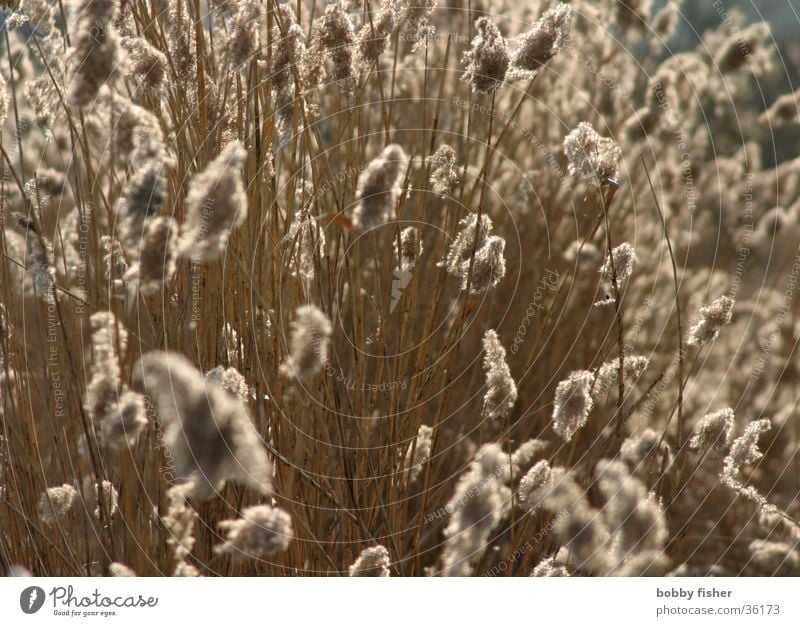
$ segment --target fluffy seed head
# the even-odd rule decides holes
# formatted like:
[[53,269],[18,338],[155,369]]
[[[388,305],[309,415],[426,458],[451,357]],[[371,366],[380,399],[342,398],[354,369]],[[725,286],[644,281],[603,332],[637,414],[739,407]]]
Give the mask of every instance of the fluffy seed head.
[[308,206],[296,210],[292,223],[284,239],[284,243],[290,247],[291,253],[293,259],[291,272],[293,276],[299,276],[307,280],[313,280],[315,273],[315,259],[324,257],[326,240],[324,231],[311,214]]
[[[605,261],[600,271],[606,281],[611,282],[615,270],[617,283],[620,288],[626,280],[632,275],[633,269],[637,258],[634,247],[626,242],[619,245],[614,248],[611,257],[606,257]],[[612,266],[612,257],[613,259],[613,269]]]
[[431,171],[431,179],[433,190],[436,194],[445,195],[451,193],[457,188],[460,183],[460,169],[455,165],[456,159],[456,154],[455,149],[448,145],[442,144],[430,158],[433,168]]
[[754,540],[748,546],[751,556],[751,563],[757,574],[763,576],[795,576],[800,575],[800,555],[797,545],[793,546],[784,542],[760,540]]
[[137,576],[134,570],[123,564],[118,562],[112,562],[109,567],[109,574],[113,577],[135,577]]
[[486,548],[490,534],[502,520],[508,511],[511,493],[504,483],[507,474],[508,458],[499,445],[492,443],[483,446],[478,452],[468,471],[461,477],[454,494],[445,509],[451,513],[449,522],[444,532],[446,541],[442,557],[442,570],[447,575],[464,576],[470,574],[471,564],[479,560]]
[[443,262],[444,266],[450,274],[462,277],[467,273],[473,252],[480,249],[484,246],[493,227],[492,222],[488,215],[482,213],[479,227],[477,214],[471,213],[460,221],[458,234],[450,246]]
[[727,296],[721,296],[709,305],[699,307],[697,314],[697,320],[687,333],[686,343],[691,346],[703,346],[713,341],[717,338],[722,327],[729,324],[732,319],[733,308],[735,301]]
[[220,365],[206,372],[205,377],[207,381],[212,382],[220,386],[233,396],[237,398],[242,405],[247,406],[250,398],[250,391],[245,379],[241,373],[234,367],[224,368]]
[[510,53],[504,38],[495,24],[488,17],[481,17],[476,20],[475,25],[476,34],[471,43],[471,49],[464,54],[464,61],[466,68],[462,79],[470,82],[473,91],[491,94],[504,84],[510,63]]
[[195,263],[208,263],[220,257],[225,251],[230,233],[244,223],[247,213],[247,199],[240,173],[247,153],[240,142],[233,141],[204,170],[192,179],[186,201],[186,220],[178,246],[179,254]]
[[728,456],[724,458],[721,479],[723,483],[739,495],[756,503],[761,511],[775,509],[767,501],[765,496],[758,491],[754,486],[745,486],[741,481],[739,475],[742,467],[756,462],[764,456],[758,447],[758,440],[761,434],[770,429],[772,424],[769,419],[762,419],[750,423],[745,429],[744,433],[732,443]]
[[[605,363],[599,368],[592,394],[595,401],[598,401],[605,397],[617,380],[619,375],[619,365],[620,361],[618,357]],[[628,385],[635,384],[647,368],[649,364],[649,358],[643,356],[633,355],[625,355],[623,361],[623,370],[624,380]]]
[[237,68],[250,61],[258,50],[258,34],[259,24],[263,16],[263,9],[261,4],[255,0],[247,0],[237,3],[237,10],[232,19],[230,34],[226,42],[227,60],[231,67]]
[[421,473],[430,456],[432,444],[432,439],[433,429],[429,426],[425,425],[421,425],[418,431],[415,443],[408,449],[405,460],[405,472],[408,482],[413,482]]
[[166,55],[151,44],[144,37],[123,37],[119,42],[127,54],[127,65],[126,69],[127,75],[133,78],[142,92],[154,94],[161,88],[168,69]]
[[536,463],[523,477],[520,481],[518,494],[521,505],[528,511],[534,511],[541,502],[541,488],[550,483],[552,476],[552,470],[548,461],[543,459]]
[[356,39],[352,22],[344,4],[340,1],[327,7],[321,21],[319,33],[320,41],[326,56],[331,59],[333,66],[331,77],[345,94],[349,96],[354,92],[356,77],[354,57],[356,44]]
[[349,575],[352,577],[389,577],[391,574],[390,570],[391,562],[388,551],[382,544],[377,546],[365,548],[353,564],[349,568]]
[[487,330],[483,339],[484,359],[483,363],[486,374],[486,382],[487,390],[484,396],[483,413],[489,420],[501,420],[509,414],[517,398],[517,388],[506,360],[506,352],[494,330]]
[[690,447],[696,451],[707,452],[714,458],[722,457],[730,446],[733,432],[734,420],[734,411],[730,408],[724,408],[708,414],[701,418],[694,430],[694,433],[690,441]]
[[73,47],[70,54],[72,69],[67,96],[68,104],[81,108],[86,106],[96,98],[101,86],[115,73],[118,60],[118,38],[112,24],[116,9],[117,3],[100,0],[75,0],[75,9],[78,17],[76,26],[73,32]]
[[240,481],[264,493],[269,492],[271,483],[271,466],[256,430],[246,410],[238,400],[216,384],[206,382],[202,374],[184,357],[176,353],[155,351],[144,355],[137,366],[137,377],[146,391],[155,401],[162,424],[166,443],[170,447],[177,474],[194,482],[190,493],[202,499],[211,496],[229,479]]
[[328,346],[333,328],[327,317],[320,309],[313,305],[305,305],[298,308],[296,312],[296,318],[291,324],[291,335],[289,343],[289,355],[285,363],[281,365],[281,373],[288,378],[298,380],[305,380],[317,374],[323,367],[327,361]]
[[602,185],[617,178],[619,171],[619,162],[622,156],[621,148],[611,139],[600,136],[589,123],[581,122],[575,129],[568,134],[564,141],[564,151],[569,163],[569,172],[573,175],[579,174],[590,182]]
[[148,224],[133,264],[124,274],[124,279],[137,282],[139,289],[144,296],[150,296],[159,292],[175,273],[177,265],[178,224],[172,217],[159,216]]
[[[504,253],[506,241],[502,238],[497,236],[490,236],[481,248],[476,251],[472,268],[470,294],[479,294],[495,287],[504,278],[506,271],[506,265]],[[466,290],[470,283],[468,271],[462,278],[462,290]]]
[[390,217],[401,191],[400,185],[408,163],[408,158],[402,147],[396,144],[391,144],[384,149],[380,156],[371,161],[359,177],[357,192],[357,204],[353,214],[353,221],[356,227],[362,231],[367,231],[386,222]]
[[227,520],[219,522],[219,526],[226,534],[224,543],[214,547],[214,552],[218,554],[227,554],[238,560],[264,557],[287,549],[294,535],[292,528],[290,515],[282,509],[264,505],[250,506],[242,511],[240,519],[234,520]]
[[546,11],[531,29],[519,37],[517,41],[517,48],[511,59],[511,75],[515,78],[527,79],[533,77],[539,69],[557,55],[568,38],[572,16],[572,10],[567,4],[557,3],[554,7]]
[[117,449],[127,445],[133,445],[149,423],[147,417],[144,398],[141,394],[127,390],[119,395],[119,400],[114,405],[114,409],[106,414],[103,418],[101,424],[103,440],[111,449]]
[[555,394],[552,420],[555,432],[566,441],[571,440],[574,434],[585,425],[589,414],[594,405],[591,392],[594,376],[590,371],[580,370],[570,373],[568,377],[557,385]]
[[538,577],[569,577],[569,572],[565,566],[558,563],[555,558],[551,557],[543,560],[533,569],[531,576]]
[[117,514],[118,510],[119,495],[117,490],[110,481],[104,480],[100,483],[94,485],[94,494],[97,505],[94,509],[93,513],[95,518],[102,521],[107,518],[109,519],[113,517]]
[[435,29],[430,22],[430,18],[437,4],[437,0],[404,0],[400,3],[401,11],[401,18],[404,30],[409,39],[415,41],[411,52],[415,52],[423,47],[428,38],[435,34]]
[[545,487],[541,497],[542,506],[556,516],[553,525],[553,532],[560,543],[569,549],[572,562],[577,569],[593,573],[605,573],[609,568],[608,555],[609,532],[600,514],[589,506],[584,490],[576,483],[572,476],[560,468],[553,468],[550,483]]
[[380,8],[377,13],[370,13],[365,15],[363,25],[358,33],[357,42],[359,63],[364,66],[369,66],[378,61],[381,54],[385,51],[390,37],[398,24],[400,13],[398,0],[383,0]]
[[598,484],[606,499],[606,504],[603,510],[607,525],[613,534],[615,550],[620,563],[636,552],[651,550],[661,550],[667,535],[666,524],[662,512],[653,499],[649,498],[645,486],[636,478],[631,476],[626,465],[621,461],[600,460],[597,467]]
[[71,485],[65,484],[61,486],[48,488],[41,496],[39,500],[38,509],[40,519],[46,524],[53,524],[56,520],[65,516],[72,508],[79,498],[78,491]]
[[399,247],[396,238],[393,243],[395,258],[399,261],[396,273],[407,273],[412,272],[416,264],[417,259],[421,256],[423,251],[422,244],[418,231],[416,227],[411,226],[404,229],[400,232],[400,236]]
[[47,304],[53,304],[56,300],[55,279],[56,269],[55,271],[53,252],[51,244],[37,231],[33,221],[20,213],[13,213],[12,216],[16,222],[25,232],[26,249],[24,261],[32,280],[34,296],[41,298]]

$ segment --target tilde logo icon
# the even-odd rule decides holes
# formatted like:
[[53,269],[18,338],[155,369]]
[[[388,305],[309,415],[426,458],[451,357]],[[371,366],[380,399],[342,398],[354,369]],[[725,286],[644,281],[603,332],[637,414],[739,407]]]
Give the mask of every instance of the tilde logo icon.
[[27,614],[33,614],[39,611],[43,606],[45,599],[45,593],[43,589],[37,586],[30,586],[23,590],[20,596],[20,606],[23,612]]

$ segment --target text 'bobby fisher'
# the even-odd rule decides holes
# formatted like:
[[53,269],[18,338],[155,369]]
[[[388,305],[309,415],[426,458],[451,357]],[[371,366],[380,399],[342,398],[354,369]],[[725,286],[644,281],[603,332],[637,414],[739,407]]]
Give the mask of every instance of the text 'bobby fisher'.
[[696,589],[674,588],[666,589],[656,588],[656,594],[658,598],[672,598],[681,599],[689,601],[694,597],[701,598],[728,598],[732,596],[733,591],[715,588],[700,588]]

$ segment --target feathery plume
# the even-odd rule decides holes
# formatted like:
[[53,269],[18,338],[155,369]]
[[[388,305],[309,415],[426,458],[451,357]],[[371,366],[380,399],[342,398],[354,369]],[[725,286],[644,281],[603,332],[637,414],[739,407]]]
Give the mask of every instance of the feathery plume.
[[9,109],[9,100],[7,90],[7,84],[5,79],[1,73],[0,75],[0,126],[2,126],[7,116]]
[[135,577],[137,576],[134,570],[127,566],[121,563],[117,562],[112,562],[109,567],[109,574],[113,577]]
[[430,158],[430,162],[433,167],[430,178],[434,192],[443,196],[453,192],[457,188],[460,183],[460,169],[455,165],[456,159],[456,154],[455,149],[448,145],[442,144]]
[[161,519],[168,532],[167,543],[172,549],[174,559],[178,564],[185,563],[186,559],[191,553],[195,544],[194,525],[197,514],[188,504],[187,497],[191,490],[192,483],[174,485],[165,492],[169,502],[167,513]]
[[[776,128],[793,125],[800,124],[800,90],[793,93],[784,94],[778,97],[772,105],[763,113],[759,116],[758,121],[771,127]],[[2,106],[0,102],[0,120],[2,120]]]
[[67,484],[61,486],[48,488],[40,497],[38,507],[39,519],[46,524],[51,524],[55,523],[57,519],[63,518],[72,508],[79,498],[77,490],[71,485]]
[[797,547],[783,542],[760,540],[753,540],[748,546],[751,556],[751,562],[758,575],[769,576],[800,576],[800,554]]
[[558,563],[555,558],[551,557],[542,560],[532,571],[531,576],[538,577],[568,577],[570,575],[566,567]]
[[718,458],[723,456],[730,446],[734,427],[734,411],[729,407],[707,414],[701,418],[694,430],[694,433],[689,442],[691,449],[701,452],[707,452],[713,458]]
[[368,66],[378,62],[379,57],[386,49],[389,39],[398,23],[400,11],[398,5],[398,0],[384,0],[375,16],[373,11],[364,15],[364,23],[358,33],[357,42],[359,63],[364,66]]
[[471,213],[459,221],[459,230],[457,236],[450,246],[444,260],[440,265],[446,268],[447,272],[453,275],[462,277],[467,274],[473,253],[484,246],[493,228],[492,222],[488,215],[482,213],[479,226],[477,214]]
[[534,460],[546,450],[549,446],[549,442],[539,439],[529,439],[518,447],[512,454],[511,460],[514,476],[517,477],[523,472],[530,468]]
[[408,274],[413,272],[417,259],[421,256],[423,251],[422,242],[416,227],[411,226],[401,230],[399,245],[396,238],[393,243],[394,255],[398,261],[398,265],[395,269],[395,275]]
[[630,475],[627,467],[622,461],[612,460],[599,460],[597,467],[598,484],[607,501],[603,510],[606,522],[613,535],[613,544],[619,563],[640,552],[662,550],[667,535],[666,524],[661,510],[653,499],[649,498],[645,486],[636,478]]
[[331,59],[334,67],[330,77],[347,97],[353,96],[356,84],[356,77],[354,55],[357,42],[353,26],[346,8],[343,2],[339,1],[327,7],[319,26],[319,39],[327,57]]
[[697,312],[697,321],[688,331],[686,343],[691,346],[702,346],[712,342],[717,338],[722,327],[729,324],[732,319],[733,306],[735,302],[731,297],[721,296],[709,305],[700,307]]
[[324,231],[311,214],[309,206],[296,209],[291,226],[283,239],[284,243],[291,246],[291,255],[297,259],[292,265],[291,276],[299,276],[307,280],[313,280],[315,273],[315,258],[324,258],[326,240]]
[[511,494],[509,488],[504,485],[505,473],[501,468],[507,468],[508,459],[499,444],[491,443],[483,446],[478,452],[469,469],[459,480],[454,494],[446,506],[451,518],[444,532],[446,540],[442,557],[442,570],[445,575],[458,576],[470,575],[471,564],[478,561],[486,549],[491,532],[502,520],[508,511]]
[[131,390],[127,390],[119,395],[119,400],[112,405],[113,409],[104,415],[101,422],[103,441],[112,449],[117,449],[125,445],[132,446],[148,424],[144,399],[142,395]]
[[228,64],[233,68],[237,68],[250,61],[258,51],[258,35],[259,25],[263,16],[263,7],[257,0],[246,0],[237,4],[237,9],[233,16],[230,28],[230,32],[225,45]]
[[391,573],[390,571],[391,563],[388,551],[383,545],[377,545],[376,546],[365,548],[360,554],[356,560],[349,568],[349,575],[352,577],[390,577]]
[[295,320],[291,324],[291,335],[289,345],[289,355],[286,361],[280,368],[281,373],[288,378],[296,380],[305,380],[317,374],[327,361],[328,346],[333,329],[331,323],[323,312],[314,305],[305,305],[297,308]]
[[593,407],[593,401],[591,391],[594,380],[592,372],[585,370],[571,372],[568,377],[557,385],[552,418],[554,431],[565,441],[571,440],[575,433],[586,424],[589,414]]
[[246,508],[242,511],[240,519],[234,520],[226,520],[219,522],[218,526],[226,533],[225,542],[214,547],[214,553],[228,555],[238,560],[263,557],[286,550],[294,536],[291,524],[291,517],[285,510],[265,505],[258,505]]
[[468,270],[462,277],[462,290],[466,291],[469,285],[470,294],[479,294],[495,287],[506,274],[506,266],[504,253],[506,241],[502,238],[497,236],[490,236],[481,248],[476,251],[472,271],[470,285],[470,276]]
[[96,98],[101,86],[115,73],[118,62],[118,38],[112,23],[115,15],[117,3],[100,0],[75,0],[75,8],[77,16],[77,22],[72,34],[73,47],[70,53],[70,59],[72,66],[72,73],[70,77],[67,98],[69,104],[81,108],[85,107]]
[[168,68],[166,55],[142,37],[122,37],[119,42],[127,54],[126,76],[134,79],[138,89],[143,93],[155,94],[162,87]]
[[508,80],[531,79],[535,76],[539,69],[555,57],[564,45],[569,35],[572,14],[572,10],[568,5],[559,2],[553,7],[547,10],[529,31],[519,36],[516,41],[517,47],[511,59],[511,67]]
[[247,199],[240,173],[247,153],[241,143],[236,141],[231,143],[200,173],[192,179],[186,201],[186,220],[178,245],[179,254],[195,263],[208,263],[220,257],[225,251],[230,233],[244,223],[247,213]]
[[569,548],[573,564],[579,569],[592,573],[605,573],[609,566],[608,552],[609,532],[600,514],[591,508],[582,489],[567,472],[560,468],[553,468],[550,483],[545,489],[540,499],[544,508],[557,516],[553,526],[553,533],[563,546]]
[[536,463],[523,477],[520,481],[518,492],[520,504],[527,510],[533,512],[541,502],[542,488],[550,483],[552,478],[552,470],[548,461],[543,459]]
[[427,40],[435,34],[435,29],[429,21],[437,5],[437,0],[403,0],[400,4],[401,12],[401,20],[404,31],[410,40],[415,41],[411,52],[416,52],[424,46]]
[[720,46],[714,57],[715,62],[721,74],[727,74],[737,71],[748,61],[752,61],[764,52],[765,42],[769,40],[771,33],[767,22],[758,22],[742,30],[738,29],[729,36]]
[[646,28],[649,22],[651,0],[618,0],[616,3],[616,18],[619,25],[623,28],[629,28],[633,27],[640,28]]
[[292,67],[300,67],[306,55],[305,38],[304,32],[298,24],[293,10],[287,5],[280,5],[274,16],[278,22],[273,28],[272,33],[273,49],[270,70],[271,92],[276,120],[277,141],[281,146],[289,142],[294,125],[294,112],[295,82]]
[[622,156],[621,148],[611,139],[600,136],[589,123],[582,122],[565,137],[563,146],[565,154],[569,162],[568,166],[570,174],[574,175],[578,174],[591,182],[603,185],[617,178],[619,171],[619,162]]
[[56,300],[55,277],[55,268],[52,247],[36,229],[33,221],[20,213],[11,213],[18,226],[25,231],[26,251],[24,261],[28,272],[32,279],[34,296],[41,298],[47,304],[53,304]]
[[160,213],[164,197],[163,164],[154,159],[143,165],[131,178],[127,186],[125,195],[121,200],[117,208],[117,212],[120,217],[120,241],[129,253],[135,253],[145,232],[147,222]]
[[109,519],[115,516],[119,510],[118,507],[119,495],[117,490],[110,481],[104,480],[100,483],[94,485],[94,495],[97,505],[94,509],[93,513],[96,519],[103,521],[107,513]]
[[487,330],[483,339],[483,348],[485,353],[483,363],[486,374],[486,384],[487,390],[484,396],[483,405],[483,413],[489,420],[501,420],[509,414],[517,398],[517,387],[506,360],[506,350],[502,345],[495,330]]
[[174,274],[177,268],[177,260],[178,224],[173,218],[160,216],[148,224],[134,263],[124,274],[124,279],[130,281],[137,281],[139,291],[146,297],[158,293]]
[[769,430],[772,425],[768,418],[754,421],[747,425],[743,434],[732,443],[728,456],[723,460],[723,470],[720,476],[723,483],[736,493],[756,503],[760,509],[773,509],[764,496],[753,486],[745,487],[739,477],[740,470],[744,466],[752,464],[762,458],[763,454],[758,447],[758,440],[761,434]]
[[464,54],[464,61],[466,68],[462,79],[470,82],[473,91],[491,94],[504,84],[510,63],[510,53],[504,38],[495,24],[488,17],[481,17],[476,20],[475,25],[476,34],[471,43],[471,49]]
[[640,433],[632,435],[624,440],[621,446],[620,453],[620,458],[629,465],[632,470],[637,470],[647,463],[654,461],[661,462],[665,454],[668,460],[671,458],[671,451],[667,443],[661,441],[661,435],[652,429],[646,428]]
[[357,204],[353,214],[354,225],[361,231],[368,231],[386,222],[391,217],[391,213],[401,193],[400,185],[408,163],[408,158],[402,147],[397,144],[391,144],[382,151],[381,155],[372,160],[359,177],[356,194]]
[[189,15],[185,0],[169,0],[168,30],[170,37],[166,39],[169,46],[170,56],[179,84],[191,90],[196,77],[196,62],[195,27]]
[[410,483],[416,480],[420,475],[431,454],[433,429],[429,426],[422,424],[419,428],[415,443],[409,448],[405,458],[404,472],[407,481]]
[[177,473],[181,477],[191,479],[193,483],[190,494],[202,499],[213,495],[228,480],[236,480],[264,493],[270,492],[271,478],[271,466],[256,430],[246,410],[238,400],[216,384],[206,382],[202,374],[184,357],[176,353],[153,351],[142,356],[137,369],[137,375],[147,393],[154,398],[163,427],[166,442],[171,450]]
[[205,377],[207,381],[217,384],[239,400],[242,405],[247,406],[250,399],[250,390],[243,375],[234,367],[225,368],[218,366],[206,372]]
[[[619,357],[605,363],[599,368],[592,393],[593,399],[597,401],[601,400],[609,391],[617,380],[619,373]],[[649,365],[649,358],[643,356],[633,355],[625,355],[623,365],[623,373],[626,383],[633,384],[637,381]]]
[[[634,265],[637,260],[635,250],[629,243],[625,242],[613,248],[612,254],[606,257],[605,261],[600,271],[604,279],[610,284],[612,284],[614,272],[616,272],[616,278],[618,286],[621,287],[628,278],[632,275]],[[612,266],[612,258],[613,260],[613,269]]]

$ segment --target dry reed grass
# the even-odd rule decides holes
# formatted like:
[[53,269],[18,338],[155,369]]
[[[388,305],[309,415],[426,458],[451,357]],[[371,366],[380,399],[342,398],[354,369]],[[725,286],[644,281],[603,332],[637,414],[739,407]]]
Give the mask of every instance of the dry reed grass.
[[430,1],[314,2],[162,0],[5,2],[0,63],[1,180],[0,295],[0,569],[44,575],[529,575],[800,574],[797,381],[800,160],[769,163],[773,124],[798,124],[796,96],[776,95],[770,108],[750,95],[779,71],[765,24],[746,26],[732,13],[691,49],[672,51],[669,38],[681,19],[677,1],[652,14],[649,2],[474,2],[467,8]]

